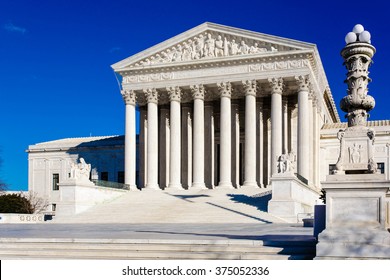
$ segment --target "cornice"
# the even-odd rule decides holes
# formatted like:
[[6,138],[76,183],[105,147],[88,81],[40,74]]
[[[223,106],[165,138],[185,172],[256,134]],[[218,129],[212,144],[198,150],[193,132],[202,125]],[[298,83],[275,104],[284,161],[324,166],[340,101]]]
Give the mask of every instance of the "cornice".
[[125,68],[116,71],[123,76],[129,75],[148,74],[168,72],[177,71],[209,68],[257,63],[263,63],[279,61],[286,61],[298,59],[307,59],[312,62],[314,54],[313,50],[299,50],[295,51],[291,51],[268,53],[244,55],[233,57],[221,57],[199,60],[164,63],[156,65],[140,66],[139,67]]

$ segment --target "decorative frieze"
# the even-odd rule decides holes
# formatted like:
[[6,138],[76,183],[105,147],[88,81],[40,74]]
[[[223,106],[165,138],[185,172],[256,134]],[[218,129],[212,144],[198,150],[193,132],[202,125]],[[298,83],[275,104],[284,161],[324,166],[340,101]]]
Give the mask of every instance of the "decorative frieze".
[[[236,65],[228,66],[219,62],[217,62],[211,66],[205,66],[200,69],[179,70],[174,72],[170,72],[143,74],[128,75],[123,77],[122,84],[148,83],[152,82],[163,81],[178,79],[184,79],[196,77],[205,77],[217,75],[222,75],[258,72],[265,72],[283,70],[288,70],[301,69],[309,66],[309,61],[306,59],[300,59],[296,60],[279,61],[267,62],[263,62],[254,64]],[[193,68],[197,67],[195,64]]]
[[232,92],[232,87],[230,82],[222,82],[217,84],[218,90],[220,94],[221,97],[226,97],[231,98]]
[[249,65],[249,72],[259,72],[266,71],[281,70],[298,69],[307,67],[311,64],[310,63],[308,59],[300,59],[296,60],[290,60],[280,61],[266,62],[258,63]]

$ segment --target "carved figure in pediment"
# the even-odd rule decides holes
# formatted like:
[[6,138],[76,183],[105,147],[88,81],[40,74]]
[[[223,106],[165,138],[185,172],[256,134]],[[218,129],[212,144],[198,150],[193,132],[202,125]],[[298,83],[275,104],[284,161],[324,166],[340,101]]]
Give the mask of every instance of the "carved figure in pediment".
[[213,39],[210,33],[206,35],[208,36],[207,37],[205,41],[204,50],[204,56],[207,57],[214,57],[215,53],[215,39]]
[[258,47],[258,43],[253,43],[255,44],[251,46],[249,50],[250,55],[251,54],[255,54],[260,52],[259,50],[260,48]]
[[185,42],[183,43],[183,47],[182,60],[184,61],[188,61],[192,59],[192,50],[191,46],[190,46]]
[[181,45],[176,46],[178,47],[173,47],[172,50],[173,54],[172,59],[172,61],[181,61],[182,59],[182,49]]
[[215,42],[215,57],[219,57],[224,56],[224,41],[222,40],[222,36],[220,35],[219,34]]
[[204,38],[202,34],[200,34],[199,37],[195,37],[195,53],[194,57],[195,59],[199,59],[203,57],[204,55]]
[[248,54],[250,49],[250,47],[244,42],[246,41],[241,41],[240,47],[239,48],[238,53],[243,54]]
[[250,47],[249,53],[252,54],[267,52],[268,51],[267,48],[260,48],[258,43],[254,43],[254,45]]
[[170,52],[169,48],[167,51],[162,51],[161,54],[161,59],[163,63],[166,63],[171,61],[171,58],[169,54]]
[[229,53],[230,55],[234,55],[238,54],[239,50],[239,46],[238,45],[235,41],[234,38],[229,44]]

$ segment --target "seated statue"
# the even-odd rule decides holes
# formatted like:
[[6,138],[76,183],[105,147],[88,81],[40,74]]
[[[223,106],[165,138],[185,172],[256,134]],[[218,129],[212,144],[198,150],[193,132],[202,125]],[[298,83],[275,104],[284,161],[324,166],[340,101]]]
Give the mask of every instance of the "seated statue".
[[83,158],[80,158],[80,163],[71,163],[71,169],[70,178],[73,179],[84,181],[89,181],[91,169],[91,164],[87,164]]

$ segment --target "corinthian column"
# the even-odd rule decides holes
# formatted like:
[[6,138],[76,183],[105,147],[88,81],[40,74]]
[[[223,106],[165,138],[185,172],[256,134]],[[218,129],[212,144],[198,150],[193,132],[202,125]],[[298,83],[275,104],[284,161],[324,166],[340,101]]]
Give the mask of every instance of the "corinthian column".
[[309,109],[309,80],[308,76],[297,76],[295,78],[299,87],[298,92],[298,149],[297,158],[298,174],[305,178],[309,180],[310,151],[309,130],[309,120],[310,116]]
[[193,177],[192,188],[198,188],[205,189],[204,168],[205,157],[204,156],[204,118],[204,85],[195,85],[190,87],[194,100],[194,114],[193,137]]
[[231,92],[232,90],[230,82],[226,82],[222,83],[217,84],[219,92],[221,96],[220,122],[220,178],[219,187],[225,187],[232,188],[231,169],[232,168],[231,163]]
[[148,134],[147,141],[147,183],[145,186],[146,189],[159,189],[158,180],[158,103],[158,93],[156,89],[146,89],[145,92],[147,100],[147,120],[148,118],[147,127]]
[[251,187],[258,187],[256,180],[256,122],[256,80],[247,81],[242,81],[245,92],[245,168],[245,173],[244,186]]
[[171,87],[166,89],[168,90],[170,101],[170,160],[170,167],[169,176],[170,180],[169,183],[168,188],[182,189],[181,180],[181,108],[180,104],[181,100],[181,91],[179,87]]
[[278,172],[277,167],[278,158],[282,153],[282,101],[283,79],[281,78],[271,78],[268,80],[272,89],[271,96],[271,166],[271,176]]
[[136,189],[136,120],[135,113],[136,95],[133,90],[122,90],[121,94],[125,103],[126,108],[125,133],[125,184],[129,186],[131,190],[132,189]]

